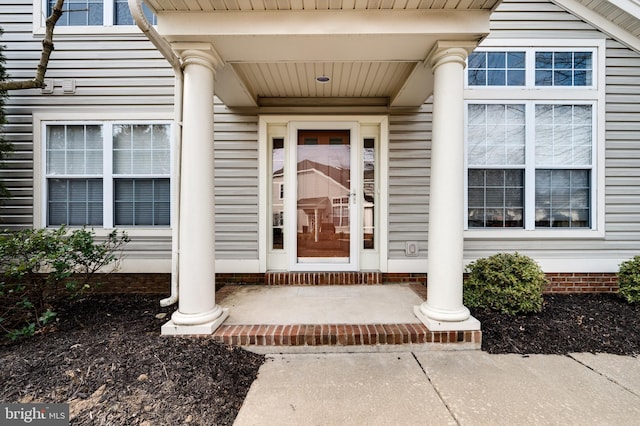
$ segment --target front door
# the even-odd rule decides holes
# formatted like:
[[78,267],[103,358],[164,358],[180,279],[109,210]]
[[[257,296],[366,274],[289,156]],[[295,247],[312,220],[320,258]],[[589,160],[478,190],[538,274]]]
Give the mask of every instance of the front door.
[[338,271],[379,270],[381,253],[386,253],[386,242],[382,236],[381,226],[385,211],[379,201],[384,186],[380,172],[384,165],[380,160],[381,135],[386,135],[386,120],[382,117],[354,117],[360,120],[320,120],[298,121],[271,116],[263,119],[265,140],[268,154],[263,156],[270,185],[266,191],[267,207],[264,212],[269,227],[266,233],[266,270],[313,271]]
[[351,186],[350,130],[299,130],[297,135],[296,160],[297,191],[296,198],[296,227],[297,263],[349,263],[351,256],[351,200],[353,192]]
[[290,213],[295,231],[288,234],[293,238],[292,245],[291,268],[295,270],[318,270],[324,268],[338,270],[352,270],[357,268],[357,245],[354,238],[357,220],[356,198],[357,174],[352,166],[355,162],[353,157],[358,150],[352,149],[353,129],[294,128],[292,140],[296,141],[295,149],[291,149],[290,175],[295,178],[293,194],[295,199],[290,203]]

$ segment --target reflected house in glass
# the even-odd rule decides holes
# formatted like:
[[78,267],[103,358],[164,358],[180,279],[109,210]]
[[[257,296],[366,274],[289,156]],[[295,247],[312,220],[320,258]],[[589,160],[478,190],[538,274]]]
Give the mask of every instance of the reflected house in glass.
[[349,206],[350,195],[349,182],[350,170],[319,163],[309,160],[302,160],[297,167],[298,196],[297,203],[297,223],[298,257],[348,257],[349,243]]

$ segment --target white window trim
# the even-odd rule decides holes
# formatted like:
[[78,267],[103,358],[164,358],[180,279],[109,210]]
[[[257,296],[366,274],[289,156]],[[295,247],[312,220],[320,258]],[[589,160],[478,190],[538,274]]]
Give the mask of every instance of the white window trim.
[[[599,78],[598,74],[598,65],[601,61],[598,60],[598,48],[593,46],[583,47],[576,46],[568,47],[539,46],[537,47],[523,47],[519,48],[515,47],[481,47],[476,50],[482,52],[525,52],[525,63],[528,64],[525,68],[525,84],[520,86],[494,85],[476,85],[470,86],[468,82],[468,73],[465,72],[464,79],[465,89],[470,90],[497,90],[501,93],[508,92],[521,92],[529,90],[542,91],[552,90],[556,92],[567,91],[571,93],[569,96],[576,96],[576,94],[570,92],[582,91],[597,90]],[[591,52],[593,61],[592,72],[592,84],[588,86],[560,86],[548,85],[540,86],[535,84],[535,53],[543,51],[556,52]],[[521,96],[521,94],[513,93],[514,96]],[[546,93],[541,95],[548,96]]]
[[[34,192],[33,198],[34,228],[46,228],[47,206],[46,198],[47,194],[46,158],[46,126],[52,124],[103,124],[107,122],[113,123],[142,124],[167,124],[174,125],[172,121],[173,115],[165,113],[154,114],[144,113],[92,113],[73,111],[67,112],[45,113],[34,113],[33,118]],[[124,226],[116,228],[126,231],[129,236],[171,236],[171,227],[131,227]],[[106,236],[114,229],[103,226],[94,228],[97,236]],[[113,203],[112,192],[107,197],[107,185],[103,185],[103,200],[108,200],[105,206]],[[111,157],[112,153],[103,151],[103,163],[108,161],[107,157]],[[112,213],[106,213],[105,221],[110,218]],[[169,177],[173,176],[172,168]],[[100,177],[105,180],[105,174]],[[171,158],[169,163],[173,165]]]
[[[467,77],[465,72],[465,133],[467,120],[466,116],[468,103],[503,103],[592,104],[595,115],[593,137],[593,149],[594,161],[592,165],[592,229],[515,229],[511,228],[489,229],[469,229],[467,218],[467,151],[465,134],[465,206],[464,237],[471,239],[601,239],[605,237],[605,111],[606,39],[531,40],[529,44],[523,45],[522,40],[512,39],[485,39],[480,45],[479,49],[500,51],[511,50],[543,49],[554,50],[582,50],[590,48],[594,50],[593,87],[577,87],[539,86],[535,87],[511,86],[506,87],[494,86],[467,86]],[[535,195],[534,188],[525,187],[525,213],[527,203],[533,202]],[[533,132],[533,123],[527,122],[526,132]],[[533,65],[527,64],[527,74],[532,74]]]
[[[55,36],[74,35],[101,34],[143,34],[137,25],[115,25],[113,22],[114,4],[114,0],[105,0],[103,10],[103,24],[94,26],[68,26],[56,25],[55,32]],[[33,34],[45,36],[47,13],[47,0],[33,0]]]

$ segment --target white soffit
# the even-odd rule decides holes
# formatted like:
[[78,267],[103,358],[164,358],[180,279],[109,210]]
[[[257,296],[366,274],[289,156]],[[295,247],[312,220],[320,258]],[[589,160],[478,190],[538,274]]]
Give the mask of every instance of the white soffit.
[[166,12],[235,11],[299,10],[375,10],[382,9],[405,10],[435,9],[450,10],[474,10],[481,9],[492,10],[501,0],[145,0],[154,10]]

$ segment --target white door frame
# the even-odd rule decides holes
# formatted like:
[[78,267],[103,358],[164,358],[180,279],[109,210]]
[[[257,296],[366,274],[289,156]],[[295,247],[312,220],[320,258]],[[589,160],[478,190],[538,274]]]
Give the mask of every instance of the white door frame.
[[[259,258],[260,270],[327,271],[375,270],[382,272],[388,272],[388,148],[388,117],[383,115],[353,115],[347,116],[325,115],[260,115],[259,120],[259,140],[258,138],[260,172],[259,187]],[[297,130],[314,130],[350,130],[352,151],[352,173],[358,173],[356,180],[361,188],[362,163],[362,139],[370,137],[375,139],[377,148],[376,207],[376,243],[375,250],[362,251],[362,196],[356,197],[356,205],[351,209],[356,219],[351,222],[358,226],[351,238],[352,261],[348,264],[328,263],[297,264],[296,247],[289,247],[291,239],[288,235],[292,232],[295,236],[295,217],[289,217],[289,209],[285,207],[285,250],[272,250],[271,245],[271,174],[271,157],[270,148],[274,138],[285,138],[285,147],[292,146],[288,140],[297,140]],[[285,201],[287,205],[296,204],[296,191],[287,191],[287,185],[295,185],[296,176],[292,176],[293,182],[285,183]],[[286,153],[285,168],[290,167],[291,153],[285,148]]]

